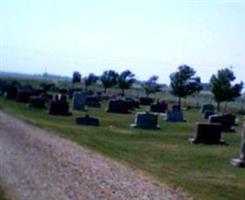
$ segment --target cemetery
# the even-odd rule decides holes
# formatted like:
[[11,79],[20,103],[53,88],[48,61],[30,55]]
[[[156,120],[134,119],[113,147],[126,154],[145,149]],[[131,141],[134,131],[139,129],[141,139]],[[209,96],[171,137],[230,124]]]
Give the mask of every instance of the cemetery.
[[[109,157],[126,163],[135,168],[143,171],[174,187],[183,189],[195,199],[238,199],[244,195],[245,175],[245,170],[239,170],[245,166],[244,139],[243,116],[238,113],[223,108],[219,112],[213,104],[205,104],[205,100],[199,102],[183,101],[181,106],[178,101],[168,98],[166,94],[156,98],[152,95],[147,97],[138,93],[131,89],[130,93],[119,94],[118,90],[113,89],[106,93],[101,92],[101,88],[94,88],[89,92],[83,88],[60,88],[56,86],[55,90],[43,90],[39,89],[21,90],[16,87],[10,86],[3,89],[0,98],[0,109],[11,114],[30,122],[35,125],[75,142],[80,145],[98,152]],[[183,109],[187,104],[189,109]],[[233,132],[232,135],[226,132]]]

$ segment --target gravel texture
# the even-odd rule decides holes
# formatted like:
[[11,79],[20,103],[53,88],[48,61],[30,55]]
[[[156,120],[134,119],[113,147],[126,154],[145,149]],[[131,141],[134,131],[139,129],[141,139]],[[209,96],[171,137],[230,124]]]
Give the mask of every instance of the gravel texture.
[[3,180],[3,185],[7,188],[7,192],[13,200],[98,200],[102,199],[111,200],[127,199],[132,200],[137,199],[141,200],[182,199],[187,199],[189,198],[180,191],[176,191],[159,182],[137,170],[134,170],[127,166],[116,162],[102,156],[92,151],[83,148],[73,143],[23,121],[15,118],[1,111],[0,112],[0,179]]

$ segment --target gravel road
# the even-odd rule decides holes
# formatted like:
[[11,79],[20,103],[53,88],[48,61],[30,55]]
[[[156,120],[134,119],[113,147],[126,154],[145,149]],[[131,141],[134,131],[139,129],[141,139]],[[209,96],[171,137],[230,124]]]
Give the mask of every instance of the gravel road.
[[98,200],[102,199],[111,200],[127,199],[131,200],[136,199],[142,200],[147,199],[157,200],[166,199],[172,199],[176,200],[188,198],[181,191],[175,191],[169,188],[165,185],[144,174],[137,170],[134,170],[124,165],[111,160],[94,152],[81,147],[72,142],[68,141],[46,131],[29,124],[1,111],[0,112],[0,178],[12,200]]

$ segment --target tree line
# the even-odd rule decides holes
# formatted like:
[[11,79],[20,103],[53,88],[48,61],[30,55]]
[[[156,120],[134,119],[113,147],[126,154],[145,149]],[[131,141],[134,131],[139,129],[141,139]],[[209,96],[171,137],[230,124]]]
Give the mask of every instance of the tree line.
[[[219,69],[217,73],[211,76],[209,84],[215,100],[217,103],[217,110],[220,111],[220,104],[225,101],[233,101],[240,96],[243,88],[243,82],[233,84],[233,82],[236,78],[233,71],[229,68]],[[194,69],[187,65],[180,65],[177,71],[170,74],[170,90],[171,94],[177,97],[179,106],[181,106],[181,99],[198,92],[202,91],[202,85],[200,76],[195,76],[196,72]],[[100,81],[105,93],[108,89],[117,85],[121,90],[122,97],[125,93],[125,90],[130,89],[133,84],[136,81],[135,76],[130,70],[126,70],[120,73],[113,70],[105,70],[101,76],[97,76],[91,72],[84,80],[85,89],[98,81]],[[142,83],[142,87],[144,90],[146,95],[149,96],[149,95],[157,92],[161,92],[162,86],[157,82],[159,76],[153,75],[146,81]],[[72,81],[73,84],[80,83],[82,82],[81,74],[76,70],[73,74]]]

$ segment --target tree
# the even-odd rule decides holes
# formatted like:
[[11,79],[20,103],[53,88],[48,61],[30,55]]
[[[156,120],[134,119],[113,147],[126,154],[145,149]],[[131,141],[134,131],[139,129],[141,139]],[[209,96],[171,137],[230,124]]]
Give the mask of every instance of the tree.
[[145,94],[148,96],[153,93],[155,93],[161,91],[161,85],[157,83],[158,77],[159,76],[154,75],[150,77],[143,85],[144,91],[145,89]]
[[227,68],[219,70],[218,71],[217,75],[212,75],[211,79],[210,80],[211,90],[217,103],[217,110],[220,111],[220,103],[226,101],[234,101],[235,98],[240,96],[243,86],[243,82],[242,82],[232,85],[231,82],[233,82],[236,78],[234,75],[233,71]]
[[77,83],[81,83],[81,75],[78,71],[74,71],[73,73],[72,82],[73,84]]
[[122,92],[122,96],[124,96],[124,93],[125,89],[129,89],[135,81],[135,77],[134,79],[135,75],[129,70],[126,70],[122,72],[118,77],[118,85]]
[[107,89],[117,84],[118,73],[112,70],[107,70],[109,71],[104,71],[100,78],[101,81],[104,88],[104,92],[106,92]]
[[90,73],[87,78],[86,76],[84,80],[85,86],[86,90],[90,85],[94,84],[98,81],[99,77],[92,73]]
[[170,84],[171,88],[171,92],[173,95],[178,97],[178,104],[181,108],[181,98],[185,97],[192,94],[196,92],[199,92],[202,88],[201,84],[200,77],[194,77],[195,73],[196,73],[194,69],[187,65],[182,65],[178,67],[178,71],[171,74],[170,77],[171,82]]

